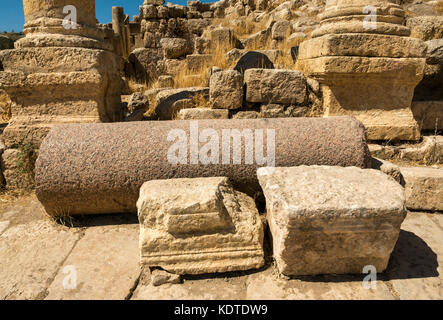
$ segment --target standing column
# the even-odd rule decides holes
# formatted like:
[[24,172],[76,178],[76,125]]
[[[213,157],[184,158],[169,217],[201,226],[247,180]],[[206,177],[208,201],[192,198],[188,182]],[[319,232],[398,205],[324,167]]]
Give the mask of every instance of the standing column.
[[405,12],[399,5],[380,0],[328,0],[324,13],[320,15],[322,26],[313,32],[313,39],[303,42],[300,46],[297,67],[309,77],[315,78],[323,84],[324,116],[352,115],[359,119],[366,127],[369,140],[418,140],[420,136],[419,128],[412,114],[411,105],[415,86],[422,80],[425,61],[426,47],[423,41],[409,37],[411,31],[404,26]]
[[95,0],[23,0],[25,19],[24,31],[26,36],[16,42],[16,49],[0,51],[0,60],[4,68],[0,73],[0,88],[6,91],[12,102],[12,118],[4,131],[3,138],[7,149],[2,156],[2,165],[7,185],[11,187],[28,187],[33,185],[32,163],[26,164],[28,155],[24,154],[38,149],[42,140],[53,126],[66,123],[101,122],[120,121],[122,117],[120,94],[120,81],[116,56],[112,50],[112,46],[104,41],[104,31],[98,28],[95,16]]

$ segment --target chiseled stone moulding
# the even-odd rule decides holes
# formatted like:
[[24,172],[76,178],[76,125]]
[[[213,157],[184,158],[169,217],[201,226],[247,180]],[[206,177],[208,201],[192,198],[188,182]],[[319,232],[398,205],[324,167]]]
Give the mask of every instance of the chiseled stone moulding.
[[245,194],[236,191],[231,187],[228,178],[220,177],[207,178],[159,180],[148,181],[142,186],[137,204],[140,227],[141,262],[143,266],[160,267],[175,274],[198,274],[236,271],[261,268],[264,264],[263,240],[264,236],[263,226],[253,199]]

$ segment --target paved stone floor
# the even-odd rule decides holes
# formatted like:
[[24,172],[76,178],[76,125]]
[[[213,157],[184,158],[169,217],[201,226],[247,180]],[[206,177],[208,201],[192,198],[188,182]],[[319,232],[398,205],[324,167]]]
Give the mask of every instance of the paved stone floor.
[[34,194],[6,200],[0,195],[0,299],[443,299],[443,214],[433,214],[418,212],[410,212],[402,226],[402,230],[387,271],[383,274],[379,274],[376,288],[366,289],[363,285],[364,275],[303,277],[291,280],[279,278],[271,264],[262,270],[249,272],[185,277],[182,284],[169,284],[155,288],[150,283],[150,276],[139,269],[138,234],[138,221],[135,215],[90,216],[74,220],[67,226],[55,223],[46,216]]

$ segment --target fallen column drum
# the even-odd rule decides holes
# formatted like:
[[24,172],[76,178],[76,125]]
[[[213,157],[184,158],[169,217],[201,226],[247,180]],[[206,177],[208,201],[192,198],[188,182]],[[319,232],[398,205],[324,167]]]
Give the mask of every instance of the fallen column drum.
[[318,165],[370,167],[371,161],[363,125],[353,117],[318,118],[246,119],[183,121],[163,121],[119,123],[76,124],[60,125],[53,128],[41,145],[35,171],[37,197],[44,206],[48,214],[55,216],[108,213],[137,212],[136,204],[140,188],[144,182],[156,179],[207,177],[229,177],[236,189],[254,195],[261,190],[256,173],[258,167],[292,167],[302,165]]

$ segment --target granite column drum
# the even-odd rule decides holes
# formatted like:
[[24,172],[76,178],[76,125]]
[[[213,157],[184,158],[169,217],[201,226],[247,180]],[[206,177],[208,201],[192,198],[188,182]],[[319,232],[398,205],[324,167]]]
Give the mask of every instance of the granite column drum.
[[73,124],[54,127],[42,143],[36,165],[36,193],[49,215],[135,212],[140,187],[147,181],[161,179],[207,177],[229,177],[236,189],[251,195],[261,190],[256,175],[257,168],[264,166],[331,165],[342,166],[371,167],[371,162],[363,125],[353,117],[332,117],[327,119],[317,118],[202,120],[198,121],[162,121],[106,124]]
[[382,0],[328,0],[324,13],[320,14],[321,26],[312,33],[312,39],[304,42],[300,45],[297,67],[307,76],[314,78],[323,84],[324,116],[353,115],[361,121],[367,129],[369,140],[418,140],[420,136],[419,128],[412,114],[411,107],[414,89],[422,78],[425,64],[426,46],[423,41],[409,37],[410,29],[404,26],[405,13],[401,6]]
[[[12,102],[12,117],[3,135],[6,147],[11,150],[16,150],[25,145],[30,145],[37,150],[41,142],[52,126],[64,123],[91,122],[109,122],[122,120],[120,79],[116,56],[110,43],[105,41],[105,32],[97,26],[95,15],[95,0],[24,0],[25,23],[24,28],[25,37],[17,41],[13,50],[0,51],[0,59],[3,68],[0,72],[0,88],[6,91]],[[21,179],[14,178],[11,166],[17,151],[4,152],[3,161],[7,185],[11,187],[21,187],[13,184]]]

